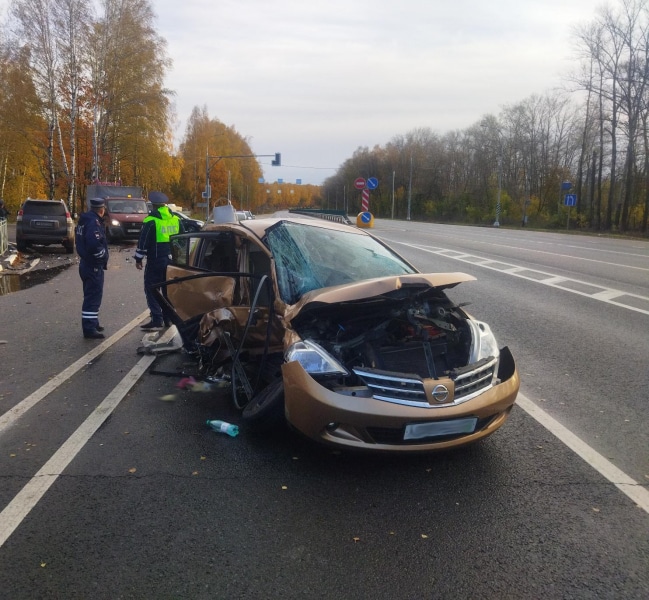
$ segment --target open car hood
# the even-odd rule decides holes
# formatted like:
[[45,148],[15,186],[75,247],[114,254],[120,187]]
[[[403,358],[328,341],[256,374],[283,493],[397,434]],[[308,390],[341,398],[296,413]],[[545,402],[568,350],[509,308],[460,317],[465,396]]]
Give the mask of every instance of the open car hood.
[[462,282],[476,280],[473,276],[459,272],[449,273],[418,273],[378,278],[342,285],[314,290],[303,295],[297,303],[287,307],[285,314],[289,321],[295,318],[298,314],[302,314],[331,305],[350,302],[367,301],[377,301],[382,297],[400,290],[405,292],[410,291],[417,294],[424,293],[428,290],[442,290],[453,287]]

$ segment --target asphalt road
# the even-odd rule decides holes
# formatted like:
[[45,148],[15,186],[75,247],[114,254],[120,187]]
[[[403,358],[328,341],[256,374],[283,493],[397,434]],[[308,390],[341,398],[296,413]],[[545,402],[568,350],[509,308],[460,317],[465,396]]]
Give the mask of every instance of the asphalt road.
[[501,343],[511,346],[522,376],[521,401],[502,430],[476,446],[451,453],[412,457],[361,456],[322,449],[286,430],[262,437],[244,430],[235,438],[213,432],[204,425],[209,417],[239,422],[228,393],[196,393],[176,388],[181,375],[196,367],[182,352],[155,358],[135,353],[143,338],[137,324],[146,318],[141,276],[132,262],[132,247],[113,248],[101,318],[111,337],[101,344],[80,338],[81,285],[74,265],[46,282],[0,297],[0,375],[0,598],[337,598],[644,598],[649,596],[649,506],[644,505],[649,479],[646,400],[649,317],[649,246],[646,242],[380,221],[373,230],[423,270],[465,271],[479,278],[449,292],[476,316],[489,322]]

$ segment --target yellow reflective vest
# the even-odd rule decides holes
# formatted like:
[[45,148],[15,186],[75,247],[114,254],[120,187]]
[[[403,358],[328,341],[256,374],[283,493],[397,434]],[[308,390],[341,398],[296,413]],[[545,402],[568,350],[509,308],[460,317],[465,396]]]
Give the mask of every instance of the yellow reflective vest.
[[163,205],[158,208],[161,219],[150,215],[145,218],[143,222],[146,223],[154,220],[156,232],[156,243],[168,243],[170,240],[170,236],[178,234],[180,230],[180,222],[179,218],[171,214],[167,206]]

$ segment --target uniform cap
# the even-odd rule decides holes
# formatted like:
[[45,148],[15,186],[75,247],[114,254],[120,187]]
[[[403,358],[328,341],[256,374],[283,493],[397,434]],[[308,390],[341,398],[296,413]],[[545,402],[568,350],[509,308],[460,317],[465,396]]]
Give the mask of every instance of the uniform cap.
[[102,198],[91,198],[90,200],[90,204],[91,208],[98,208],[105,207],[105,200]]
[[155,191],[149,193],[148,200],[153,204],[167,204],[169,201],[168,197],[164,193]]

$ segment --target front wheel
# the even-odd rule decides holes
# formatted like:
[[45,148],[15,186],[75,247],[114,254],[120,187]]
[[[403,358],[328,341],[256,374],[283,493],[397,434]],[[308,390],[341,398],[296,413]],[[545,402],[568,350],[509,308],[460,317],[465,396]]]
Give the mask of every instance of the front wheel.
[[281,378],[274,381],[263,389],[255,396],[250,401],[244,408],[242,414],[243,422],[247,425],[250,430],[261,432],[277,428],[285,423],[284,405],[284,390],[283,381]]

